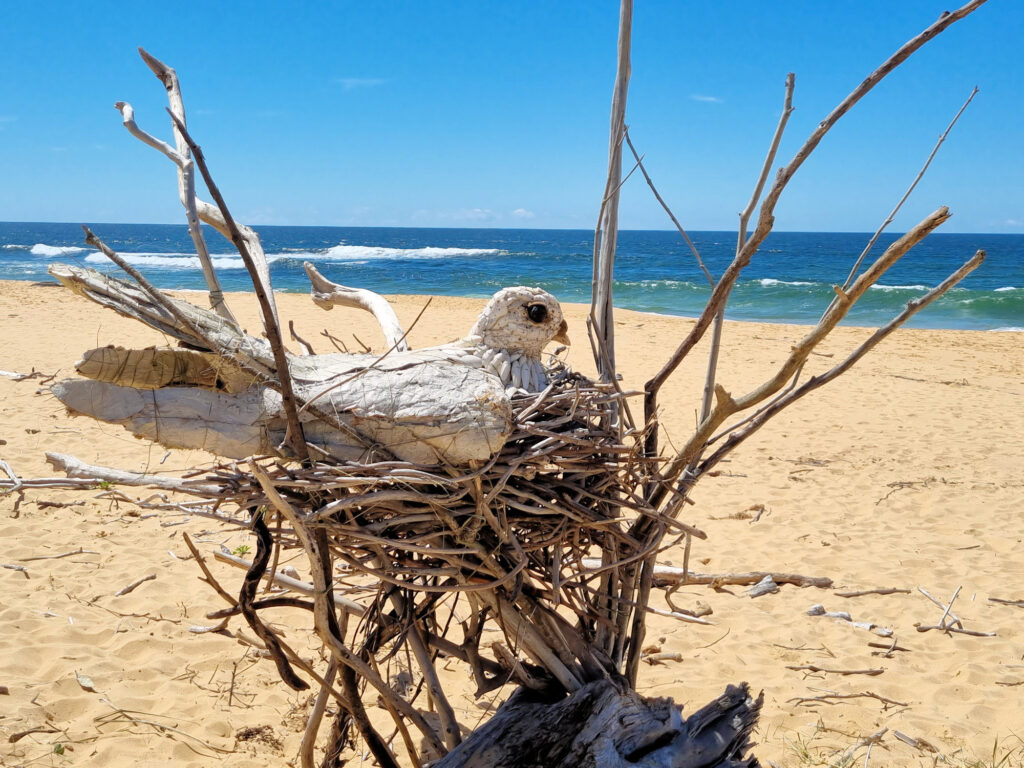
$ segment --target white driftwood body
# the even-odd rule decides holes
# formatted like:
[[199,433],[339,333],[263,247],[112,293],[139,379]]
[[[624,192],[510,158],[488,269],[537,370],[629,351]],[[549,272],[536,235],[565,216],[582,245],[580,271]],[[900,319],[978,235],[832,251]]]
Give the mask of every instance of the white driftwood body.
[[[357,375],[342,373],[332,378],[351,380],[323,395],[315,404],[351,431],[342,431],[306,412],[302,415],[306,442],[341,460],[367,460],[380,445],[399,459],[424,464],[448,463],[461,464],[488,458],[501,448],[512,427],[511,405],[499,380],[481,368],[430,360],[386,370],[367,369]],[[254,386],[238,394],[190,386],[143,390],[101,381],[70,379],[55,384],[52,391],[71,411],[123,426],[135,435],[175,448],[199,448],[228,458],[244,458],[252,455],[282,453],[286,425],[280,394],[266,386]],[[328,371],[312,369],[304,382],[296,380],[296,393],[301,402],[322,391],[331,377]]]
[[[484,309],[470,333],[458,342],[416,351],[390,351],[383,356],[342,354],[284,356],[307,443],[337,459],[362,461],[391,457],[422,464],[463,464],[489,458],[502,447],[513,426],[510,394],[541,391],[548,385],[540,355],[544,345],[553,340],[569,341],[557,299],[540,289],[520,287],[501,290]],[[64,380],[53,387],[53,392],[71,411],[123,426],[132,433],[170,447],[200,448],[231,459],[273,453],[285,455],[286,415],[278,385],[277,364],[267,341],[246,334],[234,322],[181,300],[166,297],[144,284],[136,285],[89,269],[54,263],[49,272],[72,291],[159,330],[191,347],[132,350],[112,346],[87,351],[75,367],[87,380]]]

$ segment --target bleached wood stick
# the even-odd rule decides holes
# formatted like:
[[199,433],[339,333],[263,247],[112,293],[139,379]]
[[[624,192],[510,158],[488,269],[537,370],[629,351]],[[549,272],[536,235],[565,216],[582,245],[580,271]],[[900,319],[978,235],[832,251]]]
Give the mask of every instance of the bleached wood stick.
[[688,623],[692,623],[704,625],[713,625],[714,622],[698,617],[676,611],[668,611],[656,608],[651,606],[647,606],[646,611],[657,615],[676,619]]
[[1021,608],[1024,608],[1024,600],[1011,600],[989,597],[988,600],[995,603],[1008,605]]
[[304,267],[311,284],[311,298],[317,306],[329,311],[336,305],[358,308],[373,313],[385,337],[387,345],[399,353],[410,349],[404,338],[405,333],[390,303],[382,296],[372,291],[349,287],[332,282],[322,275],[311,262],[305,261]]
[[99,554],[99,552],[89,550],[79,547],[78,549],[65,552],[54,555],[40,556],[35,556],[21,559],[21,562],[28,562],[44,560],[62,559],[71,556],[87,554]]
[[856,670],[848,670],[824,668],[814,665],[809,664],[807,665],[794,666],[788,665],[785,668],[796,671],[802,671],[817,672],[844,675],[842,676],[857,675],[877,676],[886,671],[882,668],[875,668]]
[[902,588],[880,588],[855,591],[841,592],[834,593],[837,597],[849,598],[872,595],[910,594],[911,590]]
[[[777,584],[792,584],[803,587],[808,586],[823,588],[831,588],[833,581],[826,577],[814,577],[791,573],[773,572],[746,572],[715,574],[699,573],[690,570],[664,565],[656,565],[653,570],[654,582],[659,585],[672,584],[709,584],[750,585],[755,584],[770,575]],[[583,567],[589,570],[602,568],[602,561],[597,558],[583,558],[582,563]]]
[[[174,162],[177,168],[179,198],[185,210],[188,228],[204,273],[208,288],[211,308],[221,316],[234,322],[234,318],[227,306],[201,228],[197,210],[193,162],[188,149],[179,133],[175,131],[175,148],[143,131],[136,123],[132,106],[128,102],[118,101],[115,106],[121,114],[124,126],[135,137],[159,151]],[[139,53],[147,65],[161,81],[166,89],[171,110],[184,122],[185,116],[179,81],[174,71],[139,47]]]
[[815,702],[828,702],[834,700],[842,700],[860,698],[873,698],[883,703],[885,710],[889,705],[905,707],[910,705],[906,703],[896,701],[869,691],[860,693],[846,694],[831,693],[812,697],[802,697],[792,698],[787,701],[798,705]]
[[633,0],[621,0],[617,54],[617,70],[611,110],[608,169],[595,246],[594,274],[590,318],[596,337],[597,354],[595,360],[602,382],[609,382],[615,379],[614,328],[612,298],[613,269],[617,242],[619,189],[621,185],[622,145],[625,129],[626,105],[631,68],[630,61]]
[[217,496],[221,489],[214,485],[199,483],[147,473],[130,472],[109,467],[88,464],[71,455],[52,452],[47,452],[45,456],[48,463],[55,469],[66,473],[69,478],[89,479],[99,481],[105,481],[116,485],[141,486],[198,495]]
[[137,580],[117,591],[113,596],[122,596],[128,594],[133,591],[142,584],[148,581],[157,579],[156,574],[150,574]]

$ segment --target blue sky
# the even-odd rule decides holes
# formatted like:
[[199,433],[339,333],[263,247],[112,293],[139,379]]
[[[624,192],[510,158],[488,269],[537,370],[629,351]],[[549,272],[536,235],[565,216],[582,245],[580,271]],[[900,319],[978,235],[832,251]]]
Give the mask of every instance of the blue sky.
[[[0,31],[0,221],[180,222],[173,165],[126,133],[112,103],[130,101],[143,128],[170,139],[163,89],[135,53],[139,44],[178,70],[191,126],[235,215],[248,223],[392,226],[594,227],[605,171],[618,9],[616,2],[234,2],[173,4],[93,2],[5,3]],[[932,0],[741,1],[726,3],[637,0],[628,117],[631,134],[658,186],[686,227],[731,230],[751,190],[780,111],[785,73],[796,72],[795,109],[779,156],[786,161],[828,111],[887,56],[950,7]],[[905,228],[943,203],[955,213],[946,231],[1024,233],[1024,2],[993,0],[925,47],[846,116],[795,178],[776,211],[778,230],[866,231],[875,229],[915,175],[936,139],[975,84],[982,89],[894,226]],[[625,228],[662,229],[671,227],[638,174],[624,186],[620,221]]]

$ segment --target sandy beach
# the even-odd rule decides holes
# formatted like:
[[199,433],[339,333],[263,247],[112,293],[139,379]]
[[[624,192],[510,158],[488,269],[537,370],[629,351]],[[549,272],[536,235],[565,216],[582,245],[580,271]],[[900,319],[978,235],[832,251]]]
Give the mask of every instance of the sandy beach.
[[[1021,333],[908,330],[897,332],[852,371],[782,414],[697,488],[687,520],[710,534],[692,548],[693,567],[710,572],[769,570],[832,578],[835,589],[784,587],[777,593],[751,599],[743,587],[686,587],[672,601],[688,608],[700,601],[713,608],[708,627],[652,616],[647,638],[682,660],[642,667],[640,691],[698,707],[741,679],[766,694],[755,755],[784,766],[829,764],[886,727],[870,758],[875,765],[933,765],[938,753],[957,765],[1024,745],[1024,608],[990,600],[1024,601],[1024,347]],[[94,491],[36,490],[0,497],[0,564],[0,585],[0,765],[259,766],[293,764],[310,698],[280,684],[272,663],[254,654],[240,620],[231,622],[231,635],[190,633],[224,603],[199,577],[181,535],[187,530],[205,551],[251,545],[244,533],[103,498]],[[22,478],[53,477],[43,452],[63,451],[90,463],[173,474],[214,460],[207,453],[168,450],[136,439],[119,427],[69,416],[43,383],[0,376],[0,455]],[[81,351],[107,344],[137,346],[164,343],[159,334],[56,287],[0,281],[0,370],[70,377]],[[731,392],[742,392],[767,377],[806,330],[798,326],[728,323],[720,379]],[[682,318],[617,311],[617,354],[626,387],[638,387],[657,370],[692,322]],[[339,308],[326,314],[302,294],[279,295],[281,313],[321,353],[332,349],[321,328],[353,344],[352,333],[379,351],[383,342],[369,315]],[[436,296],[408,337],[413,348],[453,340],[468,331],[483,301]],[[682,440],[694,421],[705,360],[703,347],[696,350],[661,396],[668,436]],[[452,663],[447,679],[465,681],[454,702],[461,725],[471,730],[497,702],[493,694],[474,702],[466,677]],[[839,328],[811,360],[812,372],[832,365],[869,335],[869,329]],[[581,305],[568,305],[572,366],[593,372]],[[291,645],[315,660],[319,651],[302,613],[282,611],[279,622]],[[960,589],[953,610],[968,630],[995,636],[919,632],[916,625],[936,625],[943,613],[919,588],[945,603]],[[258,327],[255,299],[232,293],[228,301],[251,332]],[[815,603],[893,632],[890,638],[846,621],[806,613]],[[427,301],[425,296],[390,297],[407,328]],[[216,576],[231,590],[239,584],[242,571],[214,562]],[[891,588],[905,591],[845,598],[838,593]],[[150,574],[156,576],[121,597],[114,593]],[[669,551],[664,561],[681,565],[682,553]]]

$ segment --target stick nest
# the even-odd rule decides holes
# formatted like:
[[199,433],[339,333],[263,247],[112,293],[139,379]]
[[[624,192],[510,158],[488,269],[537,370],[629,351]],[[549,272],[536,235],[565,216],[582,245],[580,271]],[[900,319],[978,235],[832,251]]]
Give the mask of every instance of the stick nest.
[[[396,460],[362,464],[318,462],[308,468],[274,459],[218,466],[200,479],[205,489],[219,488],[214,516],[240,524],[247,516],[257,535],[257,552],[238,601],[244,616],[267,644],[286,682],[300,688],[285,656],[257,614],[275,602],[254,600],[257,583],[285,549],[305,548],[320,601],[313,609],[317,631],[342,659],[351,654],[375,663],[394,654],[409,637],[435,653],[460,658],[472,667],[479,694],[511,681],[537,689],[575,689],[616,669],[627,611],[620,611],[608,578],[613,571],[633,568],[648,550],[628,529],[637,518],[663,519],[643,499],[652,463],[643,456],[643,434],[617,424],[612,414],[627,414],[625,392],[561,369],[543,393],[513,398],[514,430],[498,454],[474,467],[422,466]],[[504,634],[485,658],[479,649],[484,625],[493,620]],[[347,622],[353,605],[337,598],[337,593],[363,593],[355,629]],[[585,567],[584,558],[602,557],[602,568]],[[326,609],[325,585],[336,592],[333,606]]]
[[[608,418],[609,408],[626,396],[611,385],[599,385],[564,370],[544,393],[514,397],[515,428],[500,452],[481,467],[428,467],[395,460],[367,464],[318,462],[310,468],[263,460],[261,466],[284,501],[294,509],[306,531],[325,531],[333,559],[378,582],[426,593],[473,592],[504,587],[512,594],[530,581],[546,586],[555,604],[562,600],[584,611],[589,600],[584,585],[582,559],[609,548],[635,557],[640,546],[625,530],[621,513],[656,515],[640,496],[650,461],[644,461],[636,434],[622,433]],[[222,486],[221,503],[228,500],[243,509],[263,508],[270,514],[274,508],[257,479],[233,465],[220,467],[203,480]],[[275,546],[285,549],[302,546],[287,518],[270,530]]]

